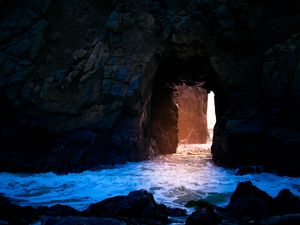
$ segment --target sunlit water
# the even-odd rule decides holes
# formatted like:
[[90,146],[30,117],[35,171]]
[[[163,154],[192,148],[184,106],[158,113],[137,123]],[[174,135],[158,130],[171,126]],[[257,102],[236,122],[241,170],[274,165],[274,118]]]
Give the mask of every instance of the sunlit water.
[[169,206],[176,207],[183,207],[186,202],[193,199],[205,199],[213,203],[220,205],[226,205],[238,182],[243,181],[250,180],[261,189],[267,191],[270,195],[275,196],[282,188],[288,188],[295,194],[300,196],[300,178],[294,178],[278,176],[266,173],[240,176],[235,175],[235,171],[222,168],[215,166],[211,161],[209,145],[184,145],[179,148],[179,153],[171,155],[159,156],[153,160],[126,164],[104,169],[97,171],[88,171],[80,173],[73,173],[65,175],[57,175],[53,173],[33,174],[22,174],[0,173],[0,192],[14,199],[22,205],[32,205],[34,206],[45,205],[49,206],[57,203],[70,205],[81,210],[86,208],[89,204],[94,203],[109,197],[117,195],[126,195],[131,191],[139,189],[145,189],[153,193],[156,200]]

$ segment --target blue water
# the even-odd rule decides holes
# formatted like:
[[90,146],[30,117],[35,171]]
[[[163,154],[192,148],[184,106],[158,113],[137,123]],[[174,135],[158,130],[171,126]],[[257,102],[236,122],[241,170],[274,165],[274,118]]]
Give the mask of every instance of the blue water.
[[236,175],[234,170],[225,169],[214,165],[211,161],[209,145],[181,145],[178,154],[159,156],[152,160],[134,163],[129,163],[95,171],[87,171],[80,173],[72,173],[65,175],[57,175],[53,173],[29,174],[0,173],[0,192],[14,199],[22,205],[41,206],[39,205],[50,206],[58,203],[66,204],[81,210],[85,209],[89,204],[94,203],[109,197],[117,195],[126,195],[131,191],[139,189],[145,189],[153,193],[156,201],[174,207],[183,207],[186,202],[193,199],[205,199],[213,203],[223,206],[228,203],[230,196],[239,181],[251,180],[257,186],[274,197],[282,188],[288,188],[295,194],[300,196],[300,178],[293,178],[266,173],[240,176]]

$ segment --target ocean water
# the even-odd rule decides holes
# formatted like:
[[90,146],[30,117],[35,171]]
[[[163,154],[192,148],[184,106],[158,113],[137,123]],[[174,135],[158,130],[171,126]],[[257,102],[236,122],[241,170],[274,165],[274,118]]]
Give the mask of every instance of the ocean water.
[[300,178],[294,178],[266,173],[239,176],[235,174],[234,170],[226,169],[216,166],[211,162],[210,145],[181,145],[178,150],[177,154],[158,156],[152,160],[126,164],[100,169],[96,171],[87,171],[80,173],[73,173],[62,175],[58,175],[53,173],[27,174],[0,173],[0,193],[12,198],[21,205],[42,206],[50,206],[56,204],[66,204],[80,210],[87,208],[89,204],[97,202],[106,198],[118,195],[126,195],[131,191],[141,189],[145,189],[153,193],[157,202],[165,204],[172,207],[183,207],[189,200],[204,199],[221,206],[225,206],[229,201],[230,196],[239,181],[244,181],[251,180],[256,186],[270,194],[272,196],[276,196],[281,189],[288,188],[295,194],[300,196]]

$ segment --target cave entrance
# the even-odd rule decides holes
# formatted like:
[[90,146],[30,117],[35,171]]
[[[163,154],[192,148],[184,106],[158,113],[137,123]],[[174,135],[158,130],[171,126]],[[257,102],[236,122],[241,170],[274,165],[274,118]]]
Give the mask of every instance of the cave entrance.
[[216,119],[215,115],[214,96],[213,92],[207,93],[207,89],[197,86],[178,85],[176,88],[176,95],[175,99],[178,109],[178,141],[177,154],[188,150],[200,148],[201,149],[206,149],[210,147],[212,143],[213,131]]
[[[179,144],[204,144],[211,140],[215,117],[213,94],[207,95],[215,91],[218,83],[216,74],[211,68],[211,66],[207,59],[203,58],[195,57],[188,60],[181,60],[174,57],[165,59],[161,64],[155,76],[153,87],[151,102],[151,123],[150,146],[160,154],[165,154],[176,153]],[[207,118],[211,119],[208,122]],[[209,114],[207,117],[207,111]]]

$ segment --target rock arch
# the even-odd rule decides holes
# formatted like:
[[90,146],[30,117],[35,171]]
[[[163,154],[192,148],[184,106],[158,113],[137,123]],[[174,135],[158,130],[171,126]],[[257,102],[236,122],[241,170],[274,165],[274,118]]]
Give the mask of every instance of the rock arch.
[[176,152],[178,141],[178,107],[176,104],[176,86],[178,85],[197,86],[206,89],[208,92],[213,90],[217,93],[218,76],[212,69],[207,57],[202,57],[196,56],[192,57],[187,60],[180,58],[177,56],[170,56],[161,60],[161,63],[156,73],[152,95],[151,110],[151,123],[150,127],[151,131],[150,137],[154,139],[158,151],[162,153],[172,153]]
[[[0,83],[1,91],[0,106],[7,109],[9,121],[2,118],[0,130],[0,170],[21,171],[79,171],[105,163],[114,163],[144,159],[158,151],[151,148],[151,104],[152,94],[158,98],[161,91],[166,91],[163,95],[168,97],[170,90],[154,83],[161,83],[168,86],[170,82],[205,82],[205,88],[215,91],[217,121],[212,149],[214,163],[228,167],[236,167],[257,164],[264,165],[268,170],[294,175],[300,175],[299,159],[300,131],[296,124],[300,124],[299,86],[300,12],[300,2],[296,0],[278,1],[199,0],[180,1],[163,0],[95,1],[54,1],[44,0],[38,1],[26,0],[0,3]],[[38,140],[45,140],[39,146]]]

